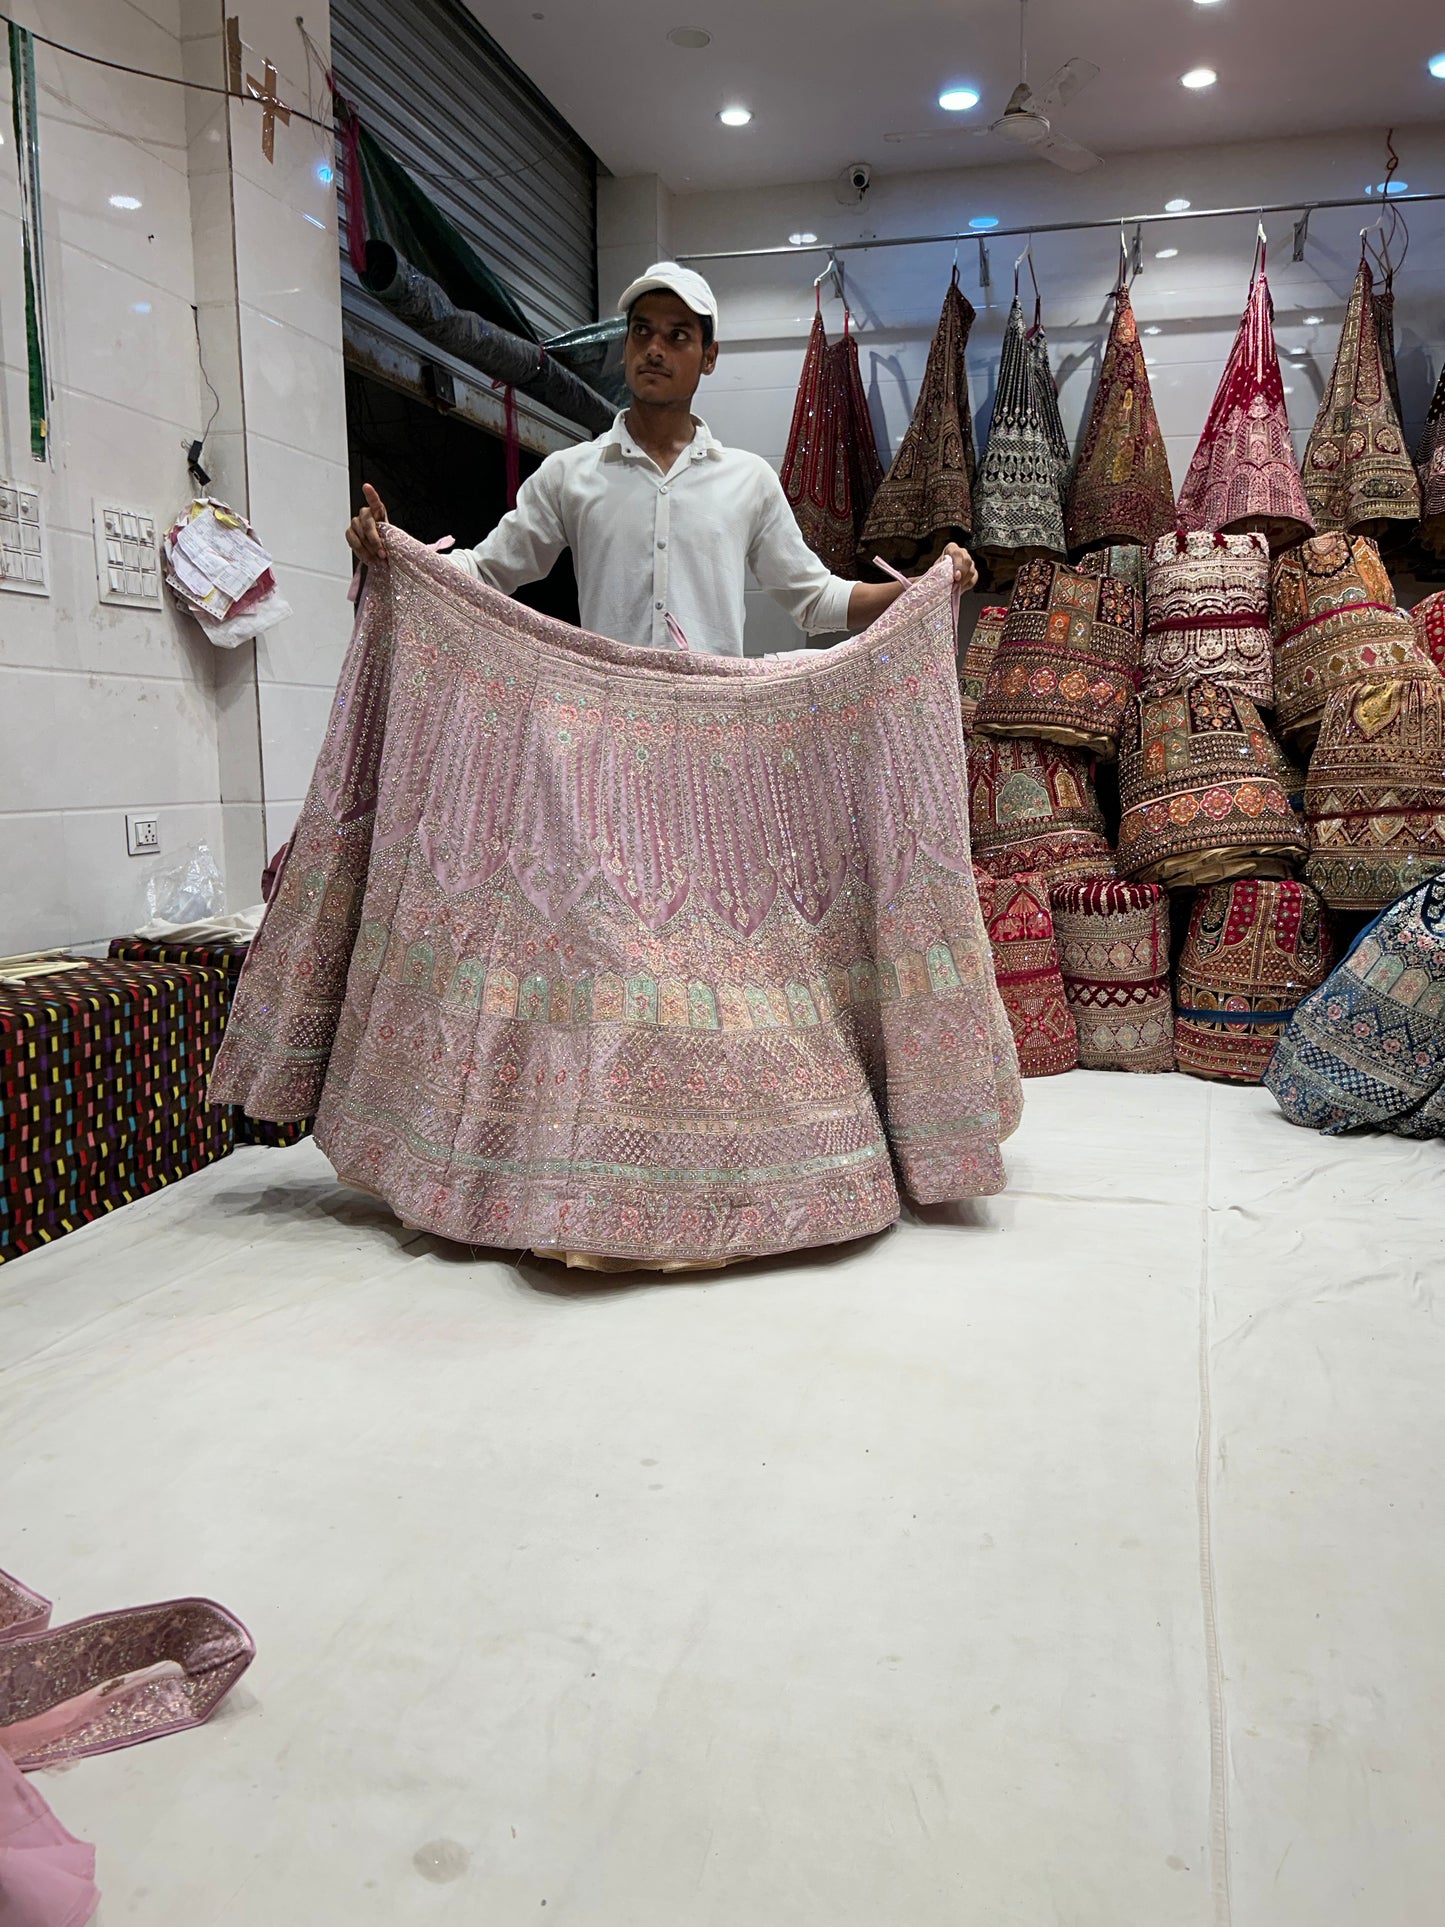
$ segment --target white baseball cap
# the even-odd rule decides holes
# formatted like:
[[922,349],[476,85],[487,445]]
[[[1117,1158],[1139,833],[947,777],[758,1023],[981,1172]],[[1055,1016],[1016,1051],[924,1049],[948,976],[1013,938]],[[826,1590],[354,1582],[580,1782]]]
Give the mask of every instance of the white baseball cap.
[[660,261],[649,268],[646,273],[629,284],[619,300],[617,312],[624,315],[641,296],[654,291],[671,291],[697,315],[710,319],[716,331],[718,320],[718,303],[710,285],[701,275],[673,261]]

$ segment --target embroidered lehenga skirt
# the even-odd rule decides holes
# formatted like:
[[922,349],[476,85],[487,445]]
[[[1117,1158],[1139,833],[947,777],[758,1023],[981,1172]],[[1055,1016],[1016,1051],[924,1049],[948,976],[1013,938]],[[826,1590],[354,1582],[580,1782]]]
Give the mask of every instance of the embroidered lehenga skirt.
[[888,1226],[899,1213],[897,1177],[920,1202],[990,1194],[1005,1184],[999,1149],[1021,1109],[1015,1048],[995,987],[970,863],[949,567],[938,567],[864,634],[830,651],[767,662],[632,649],[532,613],[391,531],[388,567],[372,572],[320,759],[284,872],[241,979],[211,1095],[273,1120],[316,1115],[315,1138],[343,1177],[379,1194],[409,1223],[464,1242],[658,1263],[715,1263],[856,1237]]

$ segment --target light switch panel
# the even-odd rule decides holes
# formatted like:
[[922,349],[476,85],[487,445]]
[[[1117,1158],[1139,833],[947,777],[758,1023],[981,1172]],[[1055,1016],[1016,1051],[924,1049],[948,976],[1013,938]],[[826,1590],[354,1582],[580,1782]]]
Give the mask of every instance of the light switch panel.
[[156,609],[162,605],[162,598],[157,519],[148,512],[95,502],[94,517],[97,571],[100,601],[107,604]]
[[38,489],[4,479],[0,484],[0,591],[41,596],[48,595],[47,557],[40,497]]

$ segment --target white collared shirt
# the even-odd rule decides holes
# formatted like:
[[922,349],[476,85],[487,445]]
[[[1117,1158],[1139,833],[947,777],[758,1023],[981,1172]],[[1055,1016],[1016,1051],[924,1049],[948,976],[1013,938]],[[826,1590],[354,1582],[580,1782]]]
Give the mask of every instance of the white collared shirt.
[[758,455],[722,446],[697,417],[695,436],[666,474],[637,444],[620,412],[611,429],[594,441],[554,453],[522,485],[514,509],[476,549],[454,551],[451,559],[505,594],[546,575],[564,548],[573,550],[583,628],[627,643],[664,648],[672,646],[666,619],[670,614],[695,651],[742,655],[747,569],[808,633],[844,630],[852,584],[836,576],[807,548],[775,472]]

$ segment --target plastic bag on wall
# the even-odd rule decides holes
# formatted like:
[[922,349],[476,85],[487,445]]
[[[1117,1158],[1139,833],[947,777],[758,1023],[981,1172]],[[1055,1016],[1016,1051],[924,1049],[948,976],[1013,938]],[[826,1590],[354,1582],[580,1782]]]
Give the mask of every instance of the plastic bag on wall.
[[192,615],[209,639],[220,647],[236,647],[292,614],[279,590],[268,555],[247,519],[221,502],[203,496],[192,501],[168,531],[162,543],[162,568],[173,597]]
[[155,872],[146,885],[146,899],[150,918],[174,924],[189,924],[215,917],[225,910],[225,891],[221,875],[208,846],[202,842],[185,850],[174,862]]

